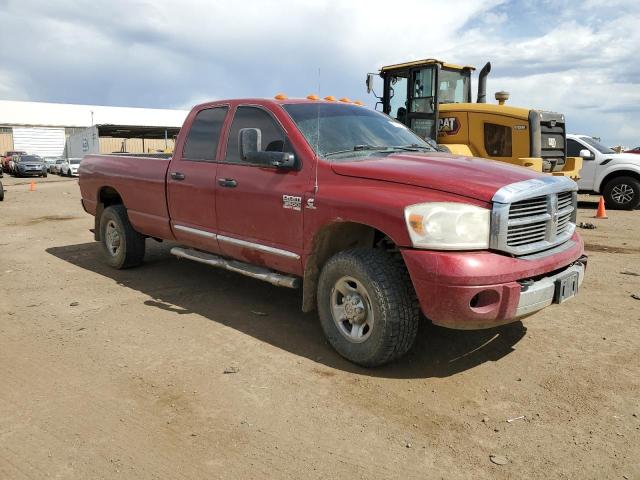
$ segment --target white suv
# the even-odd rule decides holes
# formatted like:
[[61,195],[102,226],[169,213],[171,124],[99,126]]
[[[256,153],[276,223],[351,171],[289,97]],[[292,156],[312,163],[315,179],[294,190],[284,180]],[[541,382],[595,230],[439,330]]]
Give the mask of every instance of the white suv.
[[82,158],[70,158],[65,162],[60,165],[59,170],[59,174],[63,176],[78,176],[78,169],[80,165]]
[[581,192],[593,192],[602,194],[608,208],[631,210],[640,206],[640,155],[628,153],[617,153],[613,150],[601,144],[590,136],[567,134],[567,156],[574,157],[581,157],[583,161],[583,166],[581,170],[578,185]]

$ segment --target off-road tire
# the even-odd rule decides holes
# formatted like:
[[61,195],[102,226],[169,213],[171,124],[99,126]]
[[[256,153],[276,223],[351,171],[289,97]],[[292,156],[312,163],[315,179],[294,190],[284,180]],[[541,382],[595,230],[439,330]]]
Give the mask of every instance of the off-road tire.
[[[106,208],[103,212],[100,219],[100,232],[101,244],[108,264],[112,267],[118,269],[124,269],[139,266],[143,261],[145,253],[145,237],[136,231],[134,229],[129,221],[126,209],[123,205],[115,205]],[[107,225],[112,221],[115,225],[120,238],[120,247],[115,255],[111,253],[108,246],[108,240],[106,235]]]
[[[619,176],[608,181],[603,190],[603,194],[607,208],[610,208],[616,210],[632,210],[636,208],[640,205],[640,181],[634,177],[626,176]],[[623,203],[620,202],[615,199],[615,193],[614,189],[623,187],[624,186],[633,191],[633,196],[630,201]]]
[[[420,320],[418,301],[406,268],[400,258],[396,258],[382,250],[359,248],[340,252],[329,259],[322,269],[319,278],[317,296],[320,323],[329,342],[340,355],[357,364],[367,367],[379,366],[395,360],[409,351],[414,344]],[[352,343],[341,332],[332,315],[332,292],[336,283],[345,276],[353,278],[361,282],[369,294],[374,320],[370,335],[363,343]]]

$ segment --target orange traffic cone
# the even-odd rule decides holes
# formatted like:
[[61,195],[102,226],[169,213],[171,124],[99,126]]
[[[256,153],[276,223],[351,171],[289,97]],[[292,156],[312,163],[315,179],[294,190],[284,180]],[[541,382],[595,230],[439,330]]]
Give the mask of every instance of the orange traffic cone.
[[30,191],[35,191],[36,189],[36,185],[35,181],[32,180],[30,184],[29,192]]
[[605,205],[603,197],[601,195],[599,202],[596,215],[594,218],[605,219],[609,218],[608,217],[606,213]]

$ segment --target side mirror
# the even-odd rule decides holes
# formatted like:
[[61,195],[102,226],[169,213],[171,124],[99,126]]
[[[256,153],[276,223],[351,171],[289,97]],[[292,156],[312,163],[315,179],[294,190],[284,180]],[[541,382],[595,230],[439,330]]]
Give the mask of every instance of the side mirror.
[[579,155],[582,159],[587,160],[592,160],[594,157],[590,150],[586,149],[582,149],[581,151],[580,149]]
[[275,167],[279,169],[291,169],[295,167],[295,156],[291,153],[268,151],[258,151],[247,154],[246,161],[253,164]]
[[368,94],[372,92],[373,90],[374,74],[370,73],[368,74],[367,75],[366,82],[367,92]]
[[242,160],[247,160],[250,155],[262,151],[261,140],[261,130],[256,128],[244,128],[239,130],[239,144],[240,156]]

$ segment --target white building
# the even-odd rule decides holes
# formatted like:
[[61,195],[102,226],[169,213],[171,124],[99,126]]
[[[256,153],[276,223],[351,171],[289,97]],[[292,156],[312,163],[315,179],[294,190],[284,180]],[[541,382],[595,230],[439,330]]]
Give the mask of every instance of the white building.
[[189,111],[181,110],[135,108],[14,101],[0,100],[0,154],[10,150],[20,150],[43,156],[59,156],[63,154],[68,137],[91,127],[97,128],[106,138],[100,140],[100,152],[105,153],[112,151],[128,151],[132,153],[141,153],[161,149],[172,148],[174,139]]

